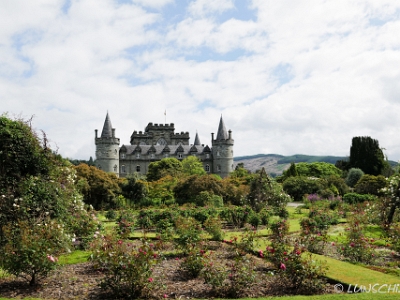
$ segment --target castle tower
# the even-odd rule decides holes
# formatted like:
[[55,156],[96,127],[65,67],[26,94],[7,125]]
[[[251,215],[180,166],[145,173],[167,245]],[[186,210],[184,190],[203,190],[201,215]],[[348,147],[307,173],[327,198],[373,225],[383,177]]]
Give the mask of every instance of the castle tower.
[[108,112],[107,113],[106,118],[104,124],[101,135],[102,136],[98,137],[98,129],[95,130],[96,159],[95,164],[98,168],[106,172],[110,172],[115,173],[118,177],[119,173],[119,149],[120,139],[115,137],[115,129],[112,127]]
[[232,134],[231,130],[227,131],[223,120],[221,115],[219,126],[216,139],[214,139],[214,133],[212,133],[212,143],[213,165],[213,173],[219,175],[223,178],[228,176],[233,170],[233,151],[234,141],[232,138]]

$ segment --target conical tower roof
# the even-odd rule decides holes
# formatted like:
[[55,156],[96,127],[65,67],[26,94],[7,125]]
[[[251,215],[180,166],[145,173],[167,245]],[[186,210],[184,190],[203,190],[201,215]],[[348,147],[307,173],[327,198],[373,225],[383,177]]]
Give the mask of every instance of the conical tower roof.
[[199,137],[197,132],[196,131],[195,142],[194,140],[194,145],[201,145]]
[[223,120],[222,115],[221,116],[220,121],[217,134],[216,140],[227,140],[229,136],[227,131]]
[[107,113],[106,118],[104,124],[101,135],[102,138],[107,138],[112,137],[112,127],[111,120],[110,120],[108,112]]

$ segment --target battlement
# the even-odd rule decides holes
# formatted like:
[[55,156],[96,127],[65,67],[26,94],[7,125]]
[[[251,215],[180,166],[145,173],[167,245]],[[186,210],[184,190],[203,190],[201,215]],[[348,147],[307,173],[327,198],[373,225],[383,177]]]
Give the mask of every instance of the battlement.
[[165,130],[174,132],[175,128],[174,127],[174,123],[166,124],[158,124],[156,123],[154,124],[151,122],[146,126],[145,131],[145,132],[156,131],[162,130],[165,131]]

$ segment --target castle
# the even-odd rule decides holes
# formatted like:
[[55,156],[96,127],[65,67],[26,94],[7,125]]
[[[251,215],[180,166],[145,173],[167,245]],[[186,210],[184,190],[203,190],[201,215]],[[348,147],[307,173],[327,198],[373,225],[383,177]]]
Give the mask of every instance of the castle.
[[130,145],[122,145],[120,148],[120,139],[115,136],[115,130],[112,126],[108,111],[100,137],[98,137],[98,129],[95,130],[96,160],[95,163],[98,168],[105,171],[114,173],[118,176],[123,177],[133,173],[146,174],[150,163],[168,157],[174,157],[180,160],[192,155],[198,157],[202,163],[206,172],[220,175],[222,177],[227,177],[233,170],[233,149],[234,143],[231,130],[227,131],[223,120],[221,116],[216,137],[214,140],[214,133],[211,133],[211,139],[212,147],[200,143],[199,137],[197,133],[193,144],[189,142],[190,138],[188,132],[175,133],[175,128],[173,123],[169,124],[157,124],[149,123],[145,128],[144,132],[135,130],[132,134],[130,140]]

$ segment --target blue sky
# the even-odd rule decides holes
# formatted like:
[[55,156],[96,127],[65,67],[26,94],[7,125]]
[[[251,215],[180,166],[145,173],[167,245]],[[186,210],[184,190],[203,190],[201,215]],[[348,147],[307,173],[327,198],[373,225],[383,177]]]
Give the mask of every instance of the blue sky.
[[94,129],[101,130],[107,110],[122,144],[128,144],[133,130],[143,130],[149,122],[164,123],[167,110],[166,123],[174,123],[177,132],[189,131],[193,141],[197,130],[202,143],[211,144],[211,133],[216,132],[221,114],[228,129],[232,129],[236,156],[273,153],[288,155],[299,154],[348,156],[353,136],[370,136],[378,141],[390,160],[400,160],[400,120],[397,116],[400,109],[400,2],[395,0],[337,0],[333,1],[281,0],[67,0],[2,0],[0,4],[0,112],[17,117],[33,118],[33,126],[38,130],[44,130],[54,149],[66,157],[84,159],[94,156]]

